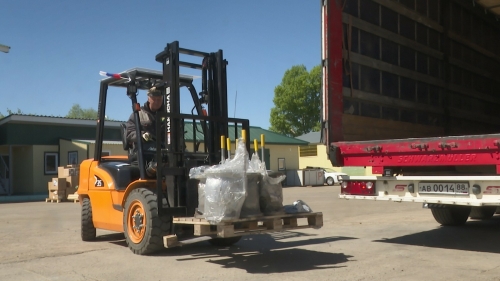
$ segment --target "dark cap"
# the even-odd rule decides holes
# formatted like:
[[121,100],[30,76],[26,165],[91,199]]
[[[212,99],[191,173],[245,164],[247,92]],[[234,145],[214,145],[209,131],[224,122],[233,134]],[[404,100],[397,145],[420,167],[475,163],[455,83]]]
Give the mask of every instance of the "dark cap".
[[161,90],[156,88],[157,87],[152,87],[148,90],[147,95],[150,96],[162,96],[163,94]]

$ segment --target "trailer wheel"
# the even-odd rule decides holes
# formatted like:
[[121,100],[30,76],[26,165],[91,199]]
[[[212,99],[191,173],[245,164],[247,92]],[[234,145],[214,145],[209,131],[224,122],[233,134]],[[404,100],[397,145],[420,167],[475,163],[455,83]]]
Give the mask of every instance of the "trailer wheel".
[[91,205],[90,200],[89,198],[84,198],[82,199],[81,220],[81,235],[82,241],[90,241],[95,239],[96,237],[96,229],[93,224],[92,217],[92,209]]
[[225,247],[230,246],[238,242],[241,238],[241,236],[233,236],[235,237],[221,238],[214,238],[209,240],[208,242],[214,246],[221,247]]
[[335,182],[333,178],[331,177],[329,177],[326,179],[326,183],[330,186],[334,185]]
[[163,241],[163,236],[169,234],[171,218],[167,216],[159,216],[157,206],[157,195],[150,190],[145,188],[137,188],[130,193],[126,201],[123,217],[124,232],[127,244],[133,253],[140,255],[145,255],[154,253],[164,248]]
[[470,216],[471,219],[491,219],[496,211],[496,207],[471,207],[471,211]]
[[431,211],[434,217],[437,222],[444,226],[449,226],[464,225],[467,220],[471,211],[470,207],[462,206],[446,206],[439,208],[431,208]]

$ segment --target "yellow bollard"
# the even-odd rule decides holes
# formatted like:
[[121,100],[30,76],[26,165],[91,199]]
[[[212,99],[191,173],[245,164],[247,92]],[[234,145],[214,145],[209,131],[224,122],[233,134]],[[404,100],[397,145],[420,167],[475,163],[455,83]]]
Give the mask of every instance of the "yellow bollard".
[[254,139],[254,150],[256,154],[258,151],[258,144],[257,139]]
[[221,135],[220,139],[221,137],[221,143],[220,141],[221,145],[221,149],[224,149],[225,147],[226,140],[224,135]]
[[265,144],[265,135],[263,134],[261,134],[261,161],[264,162],[264,154],[265,148],[264,150]]
[[221,162],[223,163],[225,159],[225,147],[226,139],[224,135],[221,135],[220,139],[221,141],[220,140],[221,150]]
[[242,132],[242,138],[246,143],[246,130],[243,129]]
[[227,143],[228,159],[231,159],[231,142],[230,138],[228,138],[226,139]]

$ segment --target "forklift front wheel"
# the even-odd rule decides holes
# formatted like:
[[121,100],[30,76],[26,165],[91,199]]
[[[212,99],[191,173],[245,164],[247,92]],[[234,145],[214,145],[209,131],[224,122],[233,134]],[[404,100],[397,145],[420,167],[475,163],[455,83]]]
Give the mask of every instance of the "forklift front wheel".
[[130,249],[136,254],[141,255],[145,255],[153,253],[163,248],[163,236],[168,234],[170,227],[168,218],[162,218],[158,215],[156,202],[157,198],[156,194],[150,190],[145,188],[137,188],[131,192],[126,201],[123,222],[126,241]]

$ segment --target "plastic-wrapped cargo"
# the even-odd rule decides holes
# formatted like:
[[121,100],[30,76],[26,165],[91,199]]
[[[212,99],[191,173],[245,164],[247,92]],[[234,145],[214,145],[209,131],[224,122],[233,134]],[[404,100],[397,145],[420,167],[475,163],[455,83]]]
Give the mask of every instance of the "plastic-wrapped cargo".
[[246,171],[248,167],[249,160],[244,141],[241,138],[236,149],[234,158],[218,165],[207,168],[204,172],[206,179],[205,187],[204,214],[205,219],[212,224],[216,224],[222,221],[234,219],[238,219],[247,194],[247,180]]
[[266,215],[276,215],[284,213],[283,206],[283,199],[282,182],[286,177],[285,175],[274,173],[268,173],[265,169],[263,176],[260,187],[260,201],[261,211]]
[[245,199],[241,209],[240,218],[245,218],[255,216],[262,216],[259,197],[260,197],[260,184],[262,177],[260,173],[252,172],[254,171],[247,170],[247,195]]
[[200,216],[204,215],[205,209],[204,211],[205,197],[205,191],[206,179],[205,170],[211,166],[198,166],[200,167],[195,167],[190,169],[189,174],[190,179],[195,179],[199,180],[198,187],[198,206],[196,210],[195,216]]
[[282,186],[281,182],[286,178],[286,176],[278,173],[270,173],[266,170],[265,163],[260,160],[257,154],[254,153],[250,162],[250,170],[257,172],[261,174],[259,185],[259,204],[261,212],[265,215],[276,215],[284,213],[283,206],[283,197]]
[[304,213],[308,213],[312,212],[312,210],[305,202],[301,200],[296,200],[298,201],[294,201],[292,205],[288,205],[284,206],[284,209],[287,214]]
[[257,159],[255,159],[256,154],[253,154],[246,171],[247,175],[247,189],[246,187],[247,194],[241,210],[240,217],[241,218],[256,216],[262,216],[262,213],[260,209],[260,204],[259,200],[260,192],[260,183],[262,179],[262,176],[259,169],[260,165],[260,161],[257,155]]

